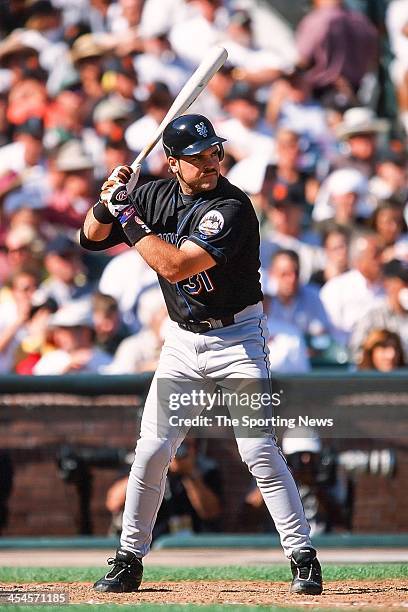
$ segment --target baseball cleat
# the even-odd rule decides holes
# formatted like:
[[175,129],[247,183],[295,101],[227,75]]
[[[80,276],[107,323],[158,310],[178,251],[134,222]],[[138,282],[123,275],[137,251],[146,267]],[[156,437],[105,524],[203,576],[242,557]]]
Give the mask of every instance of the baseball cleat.
[[323,588],[321,568],[320,564],[316,557],[316,550],[310,547],[298,549],[293,551],[291,559],[291,569],[293,577],[290,589],[291,593],[311,595],[318,595],[322,593]]
[[116,558],[107,558],[108,565],[113,565],[113,568],[103,577],[94,583],[93,588],[100,592],[112,592],[117,593],[137,591],[141,583],[143,574],[143,567],[141,559],[136,557],[135,554],[120,547],[116,552]]

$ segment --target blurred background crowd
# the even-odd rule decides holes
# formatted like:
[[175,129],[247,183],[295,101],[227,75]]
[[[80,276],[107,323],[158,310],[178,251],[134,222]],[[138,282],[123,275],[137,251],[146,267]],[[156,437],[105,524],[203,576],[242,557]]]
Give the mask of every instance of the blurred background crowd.
[[[407,154],[408,128],[408,0],[320,0],[291,2],[228,0],[12,0],[0,3],[0,373],[59,374],[82,371],[121,374],[154,370],[168,320],[155,275],[134,250],[122,245],[100,254],[84,252],[78,244],[77,234],[88,208],[96,201],[101,184],[115,166],[132,162],[161,121],[179,90],[213,43],[227,47],[229,59],[191,109],[209,117],[219,134],[227,139],[222,173],[249,194],[261,223],[261,274],[270,331],[271,367],[276,372],[305,372],[322,365],[389,371],[405,366],[408,354],[408,211]],[[141,182],[170,176],[160,143],[143,165]]]

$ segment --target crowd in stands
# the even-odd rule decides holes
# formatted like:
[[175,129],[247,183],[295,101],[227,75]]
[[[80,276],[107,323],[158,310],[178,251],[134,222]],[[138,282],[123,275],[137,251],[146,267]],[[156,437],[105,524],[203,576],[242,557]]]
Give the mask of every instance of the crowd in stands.
[[[406,366],[408,355],[408,0],[390,0],[382,3],[333,0],[314,0],[304,17],[292,27],[266,3],[237,0],[14,0],[0,4],[0,374],[63,374],[81,371],[117,374],[152,371],[156,365],[168,319],[156,277],[134,249],[121,245],[99,254],[86,252],[78,245],[78,231],[90,206],[97,200],[101,184],[113,167],[132,162],[162,120],[176,95],[211,45],[219,43],[228,48],[229,59],[190,110],[208,116],[219,134],[227,139],[222,174],[249,194],[261,223],[261,277],[271,337],[269,343],[272,371],[305,372],[323,363],[384,371]],[[143,164],[141,182],[170,177],[160,142]],[[387,90],[396,101],[392,113],[383,101]],[[382,5],[375,18],[370,6]],[[387,65],[385,48],[393,53]]]

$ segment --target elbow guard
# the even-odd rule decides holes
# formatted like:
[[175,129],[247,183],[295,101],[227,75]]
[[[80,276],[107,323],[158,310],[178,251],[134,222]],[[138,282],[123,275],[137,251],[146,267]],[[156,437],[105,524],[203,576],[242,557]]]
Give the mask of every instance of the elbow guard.
[[110,246],[110,242],[108,238],[100,241],[93,241],[88,239],[85,234],[82,227],[80,231],[79,241],[80,245],[85,249],[91,251],[99,251],[104,250]]

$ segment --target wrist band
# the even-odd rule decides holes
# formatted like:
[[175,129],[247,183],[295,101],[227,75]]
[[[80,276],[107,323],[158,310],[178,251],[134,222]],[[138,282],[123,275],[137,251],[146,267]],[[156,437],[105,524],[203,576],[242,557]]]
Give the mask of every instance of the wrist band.
[[138,217],[136,211],[135,207],[131,205],[122,212],[119,220],[122,226],[124,232],[127,237],[133,246],[140,240],[146,236],[152,233],[149,227],[145,224],[143,220]]
[[92,211],[95,218],[99,223],[104,224],[109,224],[113,222],[113,216],[105,205],[99,200],[93,207]]

